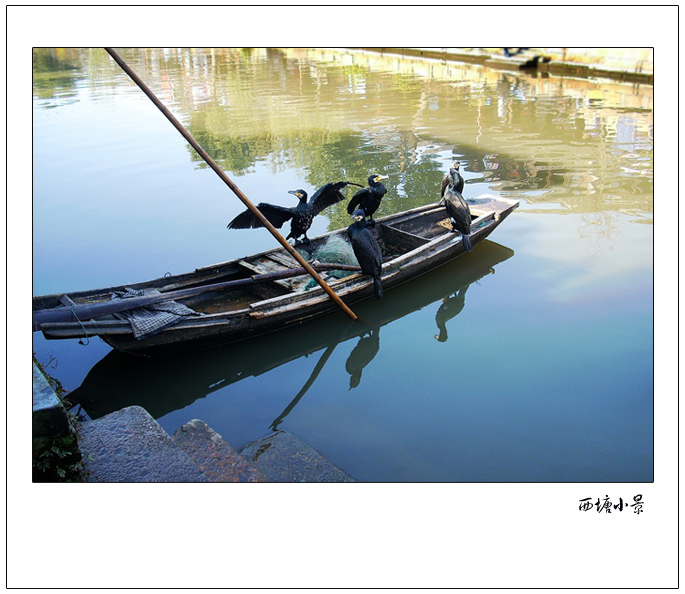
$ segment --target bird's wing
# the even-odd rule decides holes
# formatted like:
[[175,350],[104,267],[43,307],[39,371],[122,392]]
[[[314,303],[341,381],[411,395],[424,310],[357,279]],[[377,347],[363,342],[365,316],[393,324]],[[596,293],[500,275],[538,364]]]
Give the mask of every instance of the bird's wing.
[[[264,203],[260,203],[256,206],[264,216],[274,227],[279,228],[294,215],[290,208]],[[234,218],[229,224],[227,228],[234,229],[243,229],[264,227],[262,223],[249,209]]]
[[360,205],[363,198],[366,194],[369,188],[363,188],[354,193],[352,198],[347,207],[347,212],[351,215],[354,211]]
[[339,191],[348,185],[348,182],[342,181],[343,182],[328,183],[318,189],[309,201],[309,204],[312,208],[314,215],[318,214],[328,207],[345,199],[344,195]]

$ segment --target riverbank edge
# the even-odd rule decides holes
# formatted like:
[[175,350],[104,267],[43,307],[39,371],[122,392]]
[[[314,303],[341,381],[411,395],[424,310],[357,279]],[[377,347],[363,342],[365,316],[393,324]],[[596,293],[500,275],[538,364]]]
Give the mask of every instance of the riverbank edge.
[[[357,482],[353,478],[295,435],[284,431],[277,431],[248,444],[238,452],[210,427],[199,419],[191,419],[171,435],[141,406],[129,406],[94,420],[78,421],[68,410],[69,403],[60,396],[51,384],[53,380],[34,358],[33,366],[33,446],[34,482],[181,483],[280,483],[285,482],[342,483]],[[62,446],[55,448],[55,441],[68,439],[68,451]]]
[[476,64],[494,69],[521,72],[535,72],[539,74],[590,79],[595,78],[608,79],[621,82],[653,85],[653,62],[627,57],[622,60],[622,67],[611,67],[601,64],[601,57],[594,55],[591,48],[573,54],[573,61],[560,59],[556,51],[547,51],[551,48],[530,48],[516,55],[506,56],[503,51],[496,53],[492,51],[485,51],[481,48],[403,48],[384,47],[380,48],[345,48],[345,49],[396,55],[412,58],[421,58],[433,60],[459,62]]

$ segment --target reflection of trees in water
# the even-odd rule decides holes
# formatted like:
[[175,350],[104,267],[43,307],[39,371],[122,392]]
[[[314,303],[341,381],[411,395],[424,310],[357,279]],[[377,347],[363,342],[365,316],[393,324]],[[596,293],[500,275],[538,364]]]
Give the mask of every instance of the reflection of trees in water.
[[[454,150],[463,162],[465,173],[478,172],[483,176],[466,176],[467,184],[482,183],[494,190],[524,195],[529,203],[559,202],[567,212],[595,212],[610,209],[639,213],[652,212],[652,110],[634,107],[640,92],[608,95],[605,85],[561,79],[543,81],[508,73],[483,71],[477,78],[455,81],[376,70],[362,62],[312,60],[319,53],[302,50],[175,49],[164,50],[132,48],[121,54],[172,109],[182,115],[194,136],[223,167],[240,176],[261,162],[274,171],[296,168],[304,170],[303,184],[314,188],[339,178],[360,182],[374,169],[391,176],[380,215],[412,207],[436,199],[436,189],[446,166],[424,149],[427,144],[438,153]],[[101,49],[69,50],[34,49],[34,91],[38,97],[73,88],[76,77],[87,76],[98,85],[98,92],[107,93],[113,79],[124,76]],[[333,211],[337,227],[349,222],[342,208]],[[453,77],[462,71],[460,65],[453,65]],[[645,94],[644,104],[650,107],[649,94]],[[188,154],[203,167],[194,152]]]
[[62,98],[76,96],[75,84],[78,79],[82,77],[77,63],[79,56],[73,51],[61,48],[33,48],[33,96],[42,99],[49,99],[58,95]]

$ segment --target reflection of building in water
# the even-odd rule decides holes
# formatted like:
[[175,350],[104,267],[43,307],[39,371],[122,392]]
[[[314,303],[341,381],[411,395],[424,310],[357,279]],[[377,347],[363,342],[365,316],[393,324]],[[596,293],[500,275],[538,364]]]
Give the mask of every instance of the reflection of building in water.
[[[334,179],[365,180],[370,167],[392,177],[378,216],[411,208],[436,199],[445,160],[451,152],[463,163],[466,199],[491,191],[525,199],[530,214],[542,203],[546,213],[597,214],[610,210],[643,217],[653,211],[653,86],[553,76],[544,78],[492,69],[475,64],[419,59],[363,51],[292,49],[177,49],[129,48],[123,55],[172,111],[177,112],[195,138],[223,168],[240,175],[262,167],[268,173],[258,191],[287,203],[286,187],[270,187],[271,174],[295,167],[303,172],[302,184],[318,187]],[[96,83],[121,76],[119,67],[100,49],[64,49],[34,48],[33,92],[41,108],[84,100],[78,84],[86,74],[100,97],[122,92],[119,86]],[[350,224],[343,206],[328,209],[329,230]],[[187,150],[199,169],[208,167],[195,151]],[[371,154],[368,161],[358,159],[359,153]],[[472,187],[479,184],[487,186],[474,193]]]
[[[190,131],[223,167],[242,174],[260,163],[277,172],[285,163],[306,169],[310,185],[323,185],[334,171],[362,179],[368,171],[356,171],[351,156],[372,145],[379,150],[373,166],[392,176],[398,188],[389,187],[387,209],[397,196],[405,209],[436,195],[431,188],[433,155],[454,148],[468,171],[484,173],[481,178],[467,177],[467,183],[485,182],[494,191],[527,192],[526,200],[560,203],[566,212],[598,212],[608,207],[630,213],[652,212],[653,86],[553,76],[543,78],[492,69],[472,63],[418,59],[363,51],[292,49],[130,49],[125,52],[128,63],[151,84],[162,100],[185,118]],[[63,55],[38,49],[33,51],[38,69],[62,69],[67,61],[74,100],[79,100],[74,81],[79,80],[79,69],[87,67],[94,81],[119,68],[104,56],[96,60],[97,50],[69,50]],[[34,95],[49,93],[43,87],[56,77],[42,76],[40,70],[34,80]],[[435,173],[442,172],[442,163],[435,163]],[[192,151],[189,157],[205,167]],[[117,92],[105,85],[102,93]]]
[[468,155],[467,167],[470,171],[482,173],[482,177],[469,179],[470,183],[474,183],[486,181],[490,187],[502,191],[521,191],[543,189],[548,189],[554,186],[562,186],[567,172],[566,168],[546,162],[538,161],[532,159],[524,160],[511,159],[509,156],[489,153],[480,155]]

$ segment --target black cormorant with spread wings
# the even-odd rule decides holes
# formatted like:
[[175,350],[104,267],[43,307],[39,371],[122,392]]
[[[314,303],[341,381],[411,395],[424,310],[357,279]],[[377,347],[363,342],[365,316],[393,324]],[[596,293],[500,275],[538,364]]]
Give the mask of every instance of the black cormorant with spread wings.
[[[264,203],[260,203],[256,206],[268,221],[276,228],[281,228],[285,222],[291,219],[291,230],[286,239],[294,238],[296,246],[300,243],[299,237],[303,236],[302,243],[306,245],[310,243],[307,233],[312,224],[314,217],[330,206],[345,199],[340,190],[350,184],[360,186],[352,182],[343,181],[328,183],[318,189],[308,202],[307,192],[302,189],[288,191],[300,200],[296,207],[287,207]],[[234,218],[228,225],[228,229],[242,229],[263,227],[262,223],[250,210],[246,210]]]
[[472,245],[470,240],[471,226],[471,217],[468,205],[458,190],[460,176],[457,169],[453,167],[449,170],[451,181],[445,191],[443,199],[448,213],[452,220],[453,231],[461,233],[464,247],[468,252],[472,251]]
[[381,281],[382,265],[382,252],[377,240],[371,231],[367,228],[367,224],[363,209],[356,209],[353,214],[354,222],[347,228],[347,233],[355,255],[362,270],[362,274],[370,275],[373,279],[374,289],[374,293],[377,299],[381,299],[383,296]]
[[360,209],[364,211],[365,217],[369,217],[368,226],[375,226],[375,222],[372,217],[378,208],[383,197],[387,191],[381,180],[389,179],[387,175],[371,174],[368,179],[369,186],[356,192],[348,205],[347,210],[348,214],[352,215],[356,209]]

